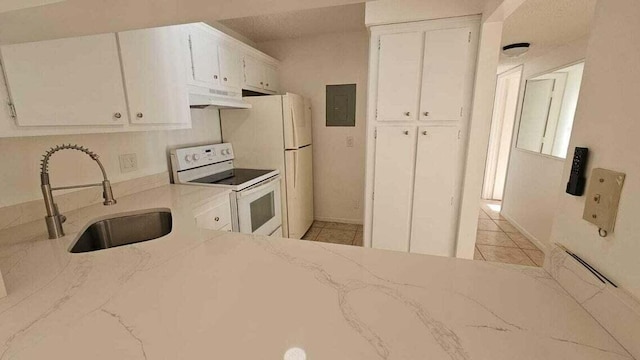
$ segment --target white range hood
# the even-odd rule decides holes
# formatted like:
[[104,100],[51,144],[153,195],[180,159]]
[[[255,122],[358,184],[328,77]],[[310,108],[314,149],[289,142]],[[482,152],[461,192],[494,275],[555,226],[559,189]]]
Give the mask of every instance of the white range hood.
[[230,109],[248,109],[252,107],[251,104],[244,102],[242,98],[242,93],[238,92],[208,88],[194,85],[189,85],[189,101],[190,107],[199,108],[212,107]]

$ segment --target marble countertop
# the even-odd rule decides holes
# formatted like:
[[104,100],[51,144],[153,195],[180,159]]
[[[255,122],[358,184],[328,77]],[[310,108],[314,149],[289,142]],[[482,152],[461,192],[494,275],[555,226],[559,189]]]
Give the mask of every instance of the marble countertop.
[[[67,214],[70,220],[64,226],[69,236],[49,241],[42,221],[0,231],[0,265],[9,295],[0,301],[0,359],[282,359],[287,349],[302,348],[310,359],[627,359],[633,358],[543,269],[402,253],[322,243],[264,237],[196,229],[192,210],[223,194],[213,188],[169,185],[122,198],[114,207],[93,206]],[[66,251],[77,232],[92,219],[111,213],[147,208],[171,208],[175,224],[170,235],[156,240],[84,254],[71,254]]]

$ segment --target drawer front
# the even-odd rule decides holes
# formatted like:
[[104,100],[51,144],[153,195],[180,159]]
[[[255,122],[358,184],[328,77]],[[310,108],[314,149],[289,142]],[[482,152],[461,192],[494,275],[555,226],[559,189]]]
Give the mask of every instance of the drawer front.
[[209,229],[217,230],[221,230],[227,226],[231,229],[231,216],[230,205],[229,200],[217,205],[213,208],[202,213],[196,216],[196,223],[198,227]]

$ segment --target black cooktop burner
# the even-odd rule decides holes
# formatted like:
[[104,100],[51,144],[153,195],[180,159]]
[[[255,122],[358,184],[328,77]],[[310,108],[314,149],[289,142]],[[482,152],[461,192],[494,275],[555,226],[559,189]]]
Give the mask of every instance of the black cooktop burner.
[[267,170],[247,169],[238,168],[226,171],[207,176],[199,179],[192,180],[189,182],[196,183],[212,184],[233,185],[240,185],[242,184],[269,173],[274,170]]

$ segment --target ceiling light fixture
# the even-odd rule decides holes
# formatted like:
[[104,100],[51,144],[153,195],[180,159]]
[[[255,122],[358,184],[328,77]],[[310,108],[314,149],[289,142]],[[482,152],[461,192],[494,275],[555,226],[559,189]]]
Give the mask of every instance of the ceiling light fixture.
[[524,43],[515,43],[504,46],[503,45],[502,51],[506,56],[513,57],[517,57],[522,55],[526,53],[529,49],[531,44],[527,42],[522,42]]

